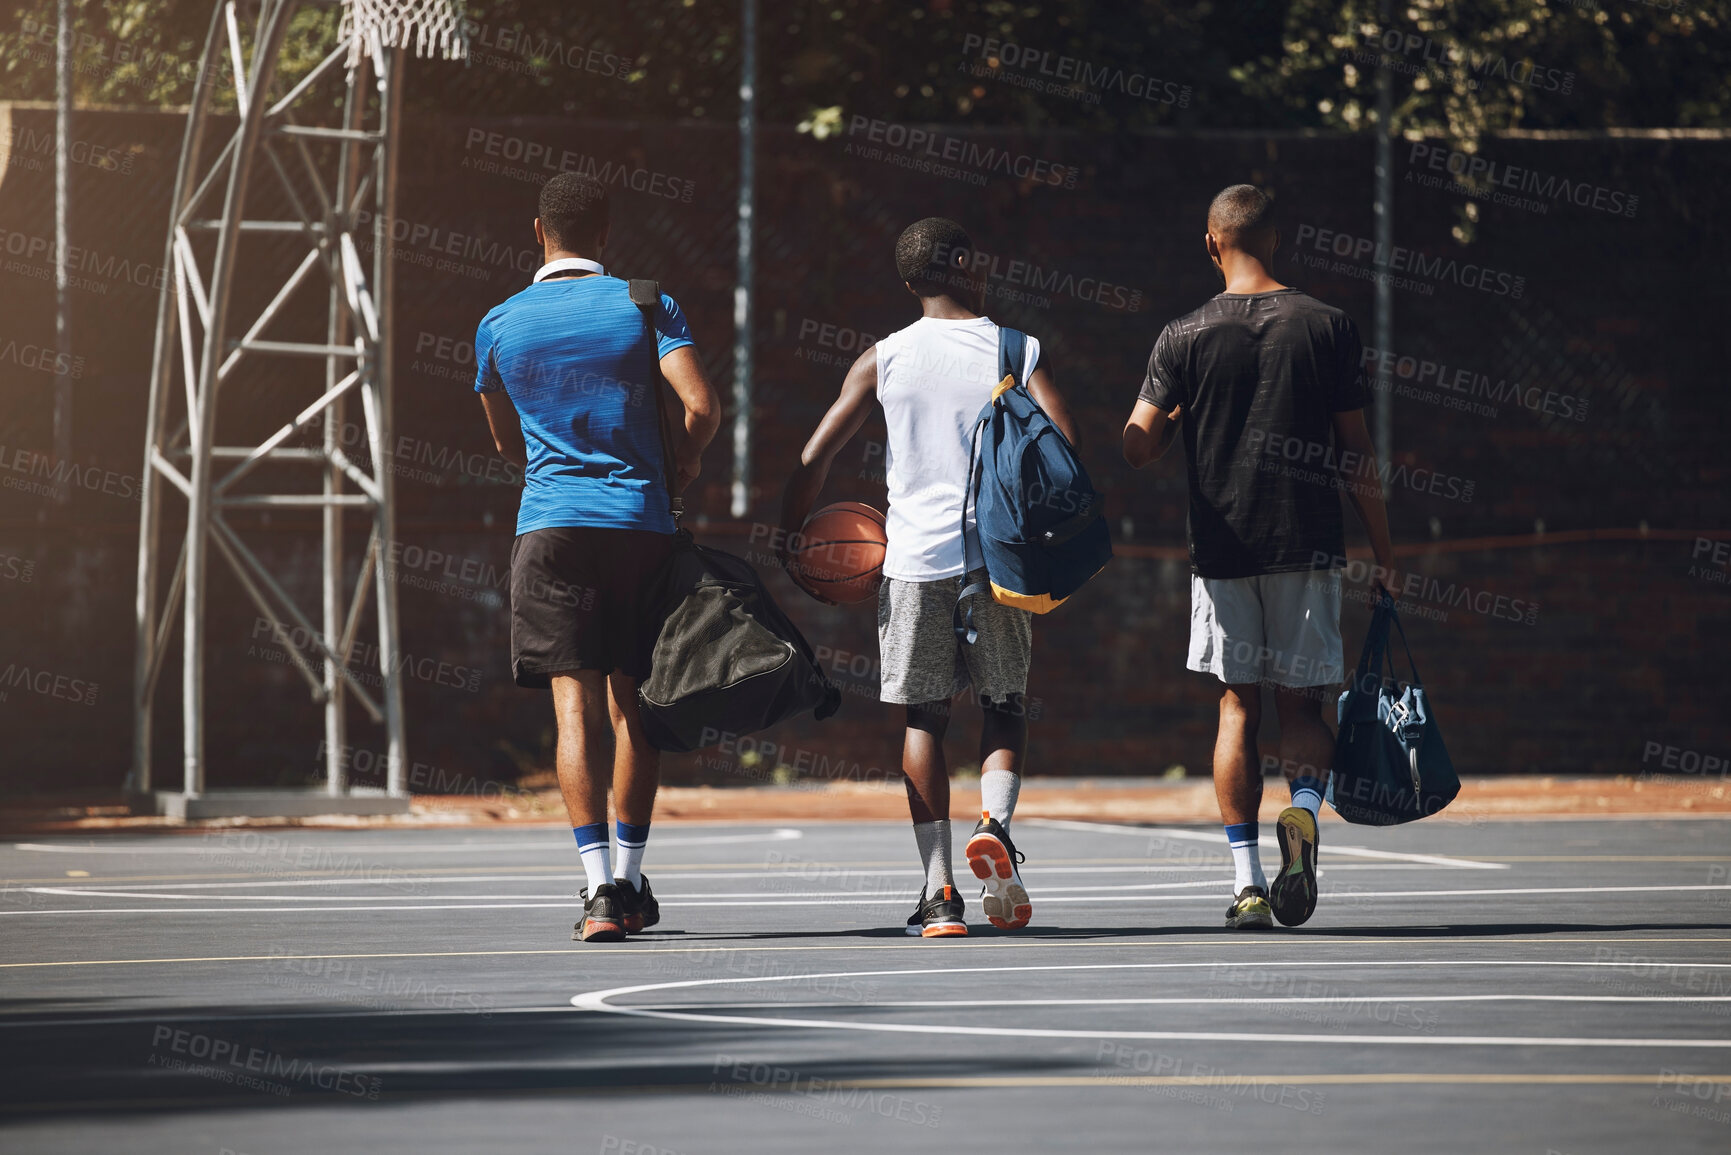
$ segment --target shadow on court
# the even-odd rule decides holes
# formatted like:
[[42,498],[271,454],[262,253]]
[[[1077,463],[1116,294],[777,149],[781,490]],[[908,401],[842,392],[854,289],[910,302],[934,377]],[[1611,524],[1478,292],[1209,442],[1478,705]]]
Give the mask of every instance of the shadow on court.
[[[491,1014],[429,1012],[366,1014],[343,1008],[217,1007],[162,1016],[130,1015],[127,1022],[79,1024],[62,1006],[43,1006],[40,1025],[20,1020],[0,1034],[0,1084],[8,1088],[0,1120],[80,1115],[93,1112],[233,1110],[398,1102],[441,1097],[669,1090],[732,1092],[774,1090],[772,1071],[795,1066],[802,1081],[1041,1074],[1095,1066],[1079,1053],[1073,1059],[986,1053],[972,1059],[950,1056],[886,1055],[837,1061],[767,1059],[787,1037],[807,1030],[693,1024],[555,1009]],[[772,1064],[748,1076],[735,1071],[737,1060]],[[28,1017],[31,1003],[54,1000],[10,1000],[6,1009]]]

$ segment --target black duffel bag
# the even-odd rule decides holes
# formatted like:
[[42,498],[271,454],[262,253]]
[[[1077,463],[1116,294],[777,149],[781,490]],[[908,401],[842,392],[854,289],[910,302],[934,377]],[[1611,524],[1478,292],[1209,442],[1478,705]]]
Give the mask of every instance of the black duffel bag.
[[[1326,798],[1340,816],[1351,823],[1384,826],[1405,823],[1433,815],[1453,801],[1461,787],[1406,640],[1394,600],[1384,590],[1378,596],[1360,660],[1351,685],[1339,696],[1337,744]],[[1398,677],[1390,629],[1398,633],[1407,661],[1408,677]]]
[[[687,752],[717,743],[722,737],[752,734],[809,709],[821,721],[838,711],[842,693],[822,673],[804,636],[774,601],[751,564],[737,556],[697,544],[689,531],[678,529],[670,555],[645,592],[651,620],[660,622],[648,677],[638,685],[638,701],[647,738],[660,751]],[[652,376],[671,511],[677,526],[683,505],[675,494],[674,468],[668,442],[668,423],[658,362]],[[654,313],[661,294],[657,282],[631,279],[627,291],[644,316],[654,353]]]
[[714,744],[724,736],[758,732],[808,709],[821,721],[838,711],[841,692],[823,675],[804,636],[776,604],[749,562],[728,553],[700,545],[683,529],[676,536],[673,552],[656,577],[647,600],[662,623],[654,648],[650,676],[639,685],[638,697],[646,735],[658,750],[684,752]]

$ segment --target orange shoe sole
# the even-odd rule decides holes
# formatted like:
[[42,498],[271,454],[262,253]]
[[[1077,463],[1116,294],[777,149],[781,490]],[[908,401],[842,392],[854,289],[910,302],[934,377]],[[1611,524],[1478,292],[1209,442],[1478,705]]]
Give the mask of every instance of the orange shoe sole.
[[626,930],[618,923],[585,919],[581,935],[581,941],[610,942],[623,941],[626,936]]
[[957,924],[942,924],[923,928],[921,933],[922,937],[953,937],[966,936],[968,932],[965,925]]
[[982,909],[992,925],[1001,929],[1020,929],[1026,927],[1031,919],[1031,901],[1016,875],[1008,850],[999,839],[989,834],[977,834],[969,840],[965,853],[970,870],[985,883],[985,893],[982,899]]

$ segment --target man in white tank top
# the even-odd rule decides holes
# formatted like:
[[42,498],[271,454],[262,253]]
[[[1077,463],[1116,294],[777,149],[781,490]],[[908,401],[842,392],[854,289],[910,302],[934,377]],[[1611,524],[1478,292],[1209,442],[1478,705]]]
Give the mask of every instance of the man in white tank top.
[[[1024,701],[1031,650],[1031,614],[977,594],[969,599],[979,636],[973,645],[961,645],[951,627],[956,600],[967,577],[983,577],[983,563],[962,530],[972,427],[998,380],[998,326],[984,315],[985,278],[967,233],[952,220],[927,217],[904,230],[895,247],[898,274],[921,304],[922,317],[864,352],[848,372],[838,399],[823,418],[787,483],[780,526],[789,538],[797,534],[816,504],[835,457],[861,428],[875,399],[882,406],[887,426],[888,541],[878,611],[882,701],[906,706],[903,758],[912,822],[927,881],[907,932],[930,937],[966,934],[963,905],[951,868],[948,773],[942,746],[952,700],[970,687],[984,710],[980,743],[982,816],[965,850],[970,869],[984,883],[983,908],[992,924],[1009,929],[1027,926],[1032,909],[1015,865],[1020,859],[1009,833],[1027,743]],[[1041,344],[1030,335],[1021,374],[1034,398],[1074,445],[1075,429],[1041,357]]]

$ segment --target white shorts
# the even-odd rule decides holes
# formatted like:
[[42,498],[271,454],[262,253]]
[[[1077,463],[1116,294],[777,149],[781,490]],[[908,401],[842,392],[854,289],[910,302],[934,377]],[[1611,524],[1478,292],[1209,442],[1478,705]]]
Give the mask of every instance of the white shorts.
[[1187,669],[1215,675],[1221,682],[1236,685],[1262,683],[1292,688],[1336,685],[1344,680],[1343,649],[1339,626],[1341,581],[1338,569],[1286,572],[1231,579],[1211,579],[1192,574],[1191,630]]

